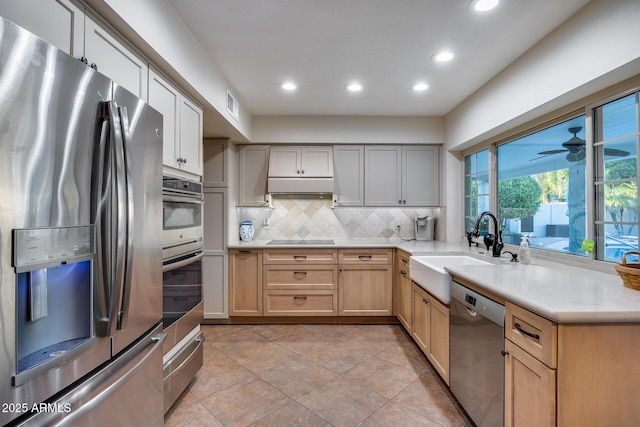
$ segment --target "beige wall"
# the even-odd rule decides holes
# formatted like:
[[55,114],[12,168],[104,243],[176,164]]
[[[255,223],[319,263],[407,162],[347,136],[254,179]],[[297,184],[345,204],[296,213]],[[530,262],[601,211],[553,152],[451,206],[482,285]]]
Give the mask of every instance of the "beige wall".
[[360,116],[254,116],[252,121],[251,140],[255,143],[315,143],[404,144],[443,144],[445,139],[444,130],[444,119],[440,117],[404,117],[388,116],[382,117]]

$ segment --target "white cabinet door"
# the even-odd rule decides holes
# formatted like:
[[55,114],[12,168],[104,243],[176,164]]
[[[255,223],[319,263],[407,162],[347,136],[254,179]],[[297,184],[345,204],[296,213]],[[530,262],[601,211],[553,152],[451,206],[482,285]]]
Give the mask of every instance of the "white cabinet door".
[[99,25],[90,15],[85,15],[85,48],[84,55],[87,59],[89,64],[96,64],[98,71],[110,78],[123,87],[142,99],[147,101],[148,62],[130,49],[120,40],[114,36],[107,30]]
[[296,177],[300,175],[301,163],[301,150],[299,147],[285,146],[275,146],[271,148],[269,164],[269,175],[272,177]]
[[228,197],[226,188],[205,188],[204,192],[203,221],[204,238],[203,277],[202,276],[203,288],[204,319],[223,319],[229,317],[228,299],[229,301],[228,284],[227,227],[227,205]]
[[149,69],[149,80],[148,103],[163,115],[163,165],[198,176],[202,175],[203,160],[202,155],[202,109],[183,95],[177,87],[154,70]]
[[267,206],[268,204],[266,193],[267,189],[267,172],[269,163],[270,149],[269,145],[244,145],[239,148],[238,165],[238,195],[237,206]]
[[403,206],[439,206],[439,196],[440,191],[439,175],[439,148],[436,146],[406,146],[402,148],[402,194]]
[[163,164],[167,166],[176,167],[180,166],[178,159],[180,154],[178,129],[180,94],[177,89],[152,69],[149,69],[149,78],[148,103],[163,115]]
[[400,146],[365,146],[365,206],[401,206],[402,202],[401,179],[402,151]]
[[182,96],[180,107],[180,124],[179,128],[180,140],[180,149],[181,169],[199,176],[202,176],[202,166],[203,162],[202,155],[202,146],[203,142],[202,135],[203,122],[202,115],[202,109],[197,105],[186,98]]
[[3,0],[0,4],[0,15],[40,37],[66,53],[77,58],[82,57],[84,52],[84,9],[82,5],[68,0],[21,0],[17,1]]
[[229,148],[228,139],[205,139],[203,145],[203,187],[229,187]]
[[301,175],[303,177],[324,177],[333,178],[332,146],[313,146],[311,147],[301,147],[300,165]]
[[361,145],[353,146],[346,145],[344,146],[337,145],[333,147],[334,163],[334,191],[335,195],[334,206],[363,206],[364,202],[364,146]]

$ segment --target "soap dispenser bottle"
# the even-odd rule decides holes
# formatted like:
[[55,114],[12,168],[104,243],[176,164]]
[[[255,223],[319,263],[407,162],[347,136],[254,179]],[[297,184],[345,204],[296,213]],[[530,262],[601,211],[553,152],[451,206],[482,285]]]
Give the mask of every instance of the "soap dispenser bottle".
[[519,253],[520,261],[523,264],[530,264],[530,250],[529,246],[528,239],[526,236],[522,236],[520,245],[519,249]]

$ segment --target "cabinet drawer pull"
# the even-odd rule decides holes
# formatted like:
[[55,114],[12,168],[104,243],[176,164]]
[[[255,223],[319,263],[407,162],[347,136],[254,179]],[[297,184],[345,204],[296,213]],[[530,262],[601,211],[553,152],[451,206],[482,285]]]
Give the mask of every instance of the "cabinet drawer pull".
[[239,253],[247,254],[248,253],[252,253],[252,251],[250,250],[239,250]]
[[407,264],[409,261],[407,259],[403,258],[401,258],[401,260],[403,264]]
[[305,255],[295,255],[293,256],[294,260],[299,261],[301,261],[306,260],[307,256]]
[[519,323],[515,323],[514,326],[519,332],[533,339],[538,340],[540,339],[540,336],[537,334],[532,333],[527,331],[523,329]]
[[359,255],[359,259],[365,261],[371,260],[372,258],[372,256],[370,255]]
[[293,299],[296,300],[300,299],[301,300],[306,300],[307,298],[307,296],[294,296]]
[[307,272],[305,271],[294,271],[294,275],[307,275]]
[[407,274],[406,271],[402,270],[401,269],[400,274],[405,275]]

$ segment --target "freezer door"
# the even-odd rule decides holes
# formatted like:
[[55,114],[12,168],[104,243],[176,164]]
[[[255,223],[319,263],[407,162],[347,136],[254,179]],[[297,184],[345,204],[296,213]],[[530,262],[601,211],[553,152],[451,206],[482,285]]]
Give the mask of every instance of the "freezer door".
[[125,278],[118,316],[118,329],[113,337],[113,354],[117,354],[162,319],[162,133],[162,115],[131,93],[114,83],[113,97],[120,110],[123,132],[127,194],[127,249]]
[[[66,318],[63,312],[57,320],[52,304],[47,313],[40,311],[41,318],[20,319],[17,307],[20,300],[17,277],[13,262],[12,231],[16,229],[87,226],[90,222],[91,166],[99,103],[111,97],[111,81],[96,71],[6,20],[0,18],[0,382],[0,402],[14,402],[29,405],[43,401],[106,361],[110,356],[110,340],[97,338],[93,347],[68,359],[61,365],[17,385],[12,383],[18,365],[16,331],[21,320],[55,333],[69,327],[59,319]],[[17,411],[0,411],[0,426],[21,414]],[[48,305],[61,295],[50,288]],[[74,301],[68,297],[68,311],[72,313]]]
[[42,404],[41,411],[37,416],[24,420],[20,420],[19,426],[41,426],[55,425],[59,427],[68,426],[97,427],[130,426],[160,426],[164,423],[162,369],[162,346],[165,335],[160,324],[133,346],[96,373],[59,398]]

